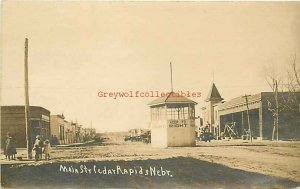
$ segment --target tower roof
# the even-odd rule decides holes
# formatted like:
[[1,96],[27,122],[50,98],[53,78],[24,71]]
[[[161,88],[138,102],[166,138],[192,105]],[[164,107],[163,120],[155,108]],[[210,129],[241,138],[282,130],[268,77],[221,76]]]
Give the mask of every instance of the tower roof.
[[213,84],[211,88],[205,101],[222,101],[223,99],[220,94],[214,83]]
[[150,107],[158,105],[167,104],[196,104],[194,105],[198,104],[196,102],[189,99],[179,94],[174,92],[171,92],[167,94],[169,95],[163,96],[165,97],[160,97],[152,101],[148,104]]

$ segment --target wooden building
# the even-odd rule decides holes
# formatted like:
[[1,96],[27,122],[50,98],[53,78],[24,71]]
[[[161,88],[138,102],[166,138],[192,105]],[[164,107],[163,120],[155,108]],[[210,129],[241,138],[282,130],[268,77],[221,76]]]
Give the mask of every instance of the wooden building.
[[[57,115],[51,115],[51,119],[50,117],[51,123],[51,135],[56,136],[58,139],[59,144],[65,144],[78,143],[83,142],[84,137],[91,132],[88,128],[87,130],[77,123],[70,122],[66,120],[64,115],[63,114],[59,114]],[[93,132],[96,133],[96,131]]]
[[161,97],[149,103],[150,108],[151,112],[151,142],[152,146],[157,147],[187,146],[195,146],[195,106],[197,103],[185,97],[181,96],[176,93],[172,92],[165,96],[166,97]]

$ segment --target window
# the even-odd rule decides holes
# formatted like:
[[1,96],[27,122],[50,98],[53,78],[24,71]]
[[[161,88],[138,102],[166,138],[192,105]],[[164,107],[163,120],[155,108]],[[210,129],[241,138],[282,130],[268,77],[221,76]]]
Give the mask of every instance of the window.
[[189,118],[193,117],[194,113],[193,108],[185,107],[171,107],[173,108],[168,108],[167,111],[167,119],[170,120],[180,120],[191,119]]
[[39,125],[39,121],[37,120],[31,120],[31,125],[33,128],[37,128],[41,125]]
[[161,120],[180,120],[191,119],[195,117],[195,110],[193,106],[192,107],[184,106],[176,106],[172,105],[174,106],[169,106],[168,105],[167,110],[165,106],[151,108],[151,119],[152,121]]
[[156,108],[151,108],[151,119],[152,121],[159,120],[164,120],[165,118],[165,107],[154,107]]

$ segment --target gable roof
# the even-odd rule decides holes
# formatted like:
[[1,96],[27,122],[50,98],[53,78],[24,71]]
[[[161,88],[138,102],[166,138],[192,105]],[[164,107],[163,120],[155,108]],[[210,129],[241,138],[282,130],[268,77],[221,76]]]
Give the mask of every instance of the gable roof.
[[220,94],[214,83],[213,84],[211,88],[205,101],[222,101],[223,99]]
[[192,104],[196,105],[197,104],[196,102],[189,99],[184,96],[179,95],[179,93],[171,92],[166,95],[167,96],[161,97],[160,97],[152,101],[148,104],[150,107],[158,105],[167,104],[177,104],[175,103],[182,104]]

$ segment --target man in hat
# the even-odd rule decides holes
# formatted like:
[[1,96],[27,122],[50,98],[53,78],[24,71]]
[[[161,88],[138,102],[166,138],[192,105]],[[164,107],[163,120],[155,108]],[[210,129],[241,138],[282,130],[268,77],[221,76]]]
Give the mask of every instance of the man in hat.
[[42,150],[43,144],[41,140],[41,138],[38,134],[36,137],[36,139],[34,145],[33,151],[35,152],[35,160],[37,161],[41,159],[42,159]]
[[7,136],[7,138],[5,142],[5,148],[4,152],[5,152],[6,159],[11,160],[13,152],[13,144],[11,135],[8,133]]

